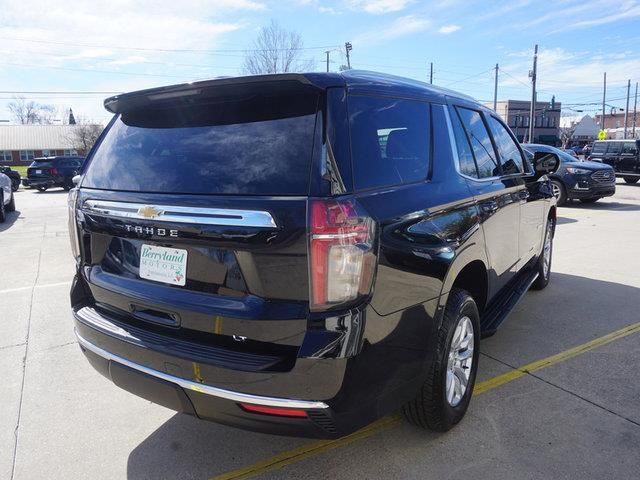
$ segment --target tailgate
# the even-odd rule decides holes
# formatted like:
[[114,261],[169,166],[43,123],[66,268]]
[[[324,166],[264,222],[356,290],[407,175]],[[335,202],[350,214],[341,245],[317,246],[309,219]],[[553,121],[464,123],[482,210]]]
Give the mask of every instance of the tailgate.
[[[263,199],[234,197],[232,201],[214,196],[192,197],[145,194],[118,196],[117,202],[103,192],[82,189],[79,201],[85,265],[83,270],[97,307],[135,321],[165,326],[171,329],[248,338],[252,340],[299,346],[305,331],[309,294],[306,231],[306,198]],[[176,264],[183,278],[162,275],[163,269],[176,270]]]

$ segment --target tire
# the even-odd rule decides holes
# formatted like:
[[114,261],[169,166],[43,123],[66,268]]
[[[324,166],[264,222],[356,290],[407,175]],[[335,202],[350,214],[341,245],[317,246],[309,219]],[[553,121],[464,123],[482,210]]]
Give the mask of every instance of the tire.
[[18,182],[12,182],[12,191],[14,192],[18,191],[20,184],[19,180]]
[[640,178],[634,177],[623,177],[624,181],[628,184],[634,184],[640,181]]
[[581,202],[587,204],[594,203],[600,199],[600,197],[596,197],[592,198],[584,198],[580,199]]
[[4,223],[6,219],[6,214],[3,195],[3,191],[0,187],[0,223]]
[[551,274],[551,267],[553,248],[554,222],[552,219],[548,219],[543,245],[543,249],[537,262],[537,267],[538,277],[531,286],[531,289],[536,290],[542,290],[548,285]]
[[64,191],[68,191],[67,192],[71,190],[69,189],[73,188],[67,185],[64,185],[63,187]]
[[7,212],[14,212],[15,210],[15,197],[12,193],[10,202],[6,205],[5,210]]
[[551,180],[554,196],[556,197],[558,206],[564,205],[567,201],[567,197],[566,190],[563,184],[557,180],[553,179]]
[[46,191],[48,187],[44,186],[39,186],[38,188],[37,186],[37,190],[42,193]]
[[[455,288],[450,291],[442,322],[438,332],[429,365],[429,372],[426,380],[420,388],[416,398],[403,406],[403,414],[409,422],[417,426],[441,432],[449,431],[463,418],[469,405],[475,382],[479,357],[480,326],[478,309],[473,299],[465,290]],[[462,394],[448,388],[448,379],[454,381],[463,377],[451,373],[450,368],[459,372],[464,376],[469,369],[466,388]],[[464,341],[458,342],[465,330],[474,342],[469,348],[470,341],[464,348]],[[457,342],[458,349],[451,349]],[[458,368],[453,367],[457,362]]]

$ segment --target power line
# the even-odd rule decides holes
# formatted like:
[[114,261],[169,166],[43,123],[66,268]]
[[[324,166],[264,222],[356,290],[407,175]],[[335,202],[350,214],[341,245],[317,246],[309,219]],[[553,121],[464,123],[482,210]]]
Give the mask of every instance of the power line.
[[[168,49],[158,48],[136,47],[105,45],[68,42],[28,39],[12,37],[0,37],[0,40],[9,40],[26,42],[44,44],[60,45],[80,47],[101,48],[123,50],[148,51],[178,53],[233,53],[241,53],[260,50],[256,49]],[[332,48],[336,48],[336,45],[325,45],[321,46],[303,47],[291,48],[273,49],[279,51],[302,50],[311,50]]]

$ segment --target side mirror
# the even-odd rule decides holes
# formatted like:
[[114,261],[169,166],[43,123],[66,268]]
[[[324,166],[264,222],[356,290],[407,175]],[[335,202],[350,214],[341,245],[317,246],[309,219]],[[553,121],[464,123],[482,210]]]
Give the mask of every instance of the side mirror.
[[77,186],[80,182],[81,179],[81,175],[75,175],[72,179],[73,184]]
[[535,174],[538,177],[556,172],[560,165],[560,160],[558,155],[554,153],[543,152],[535,152],[533,161]]

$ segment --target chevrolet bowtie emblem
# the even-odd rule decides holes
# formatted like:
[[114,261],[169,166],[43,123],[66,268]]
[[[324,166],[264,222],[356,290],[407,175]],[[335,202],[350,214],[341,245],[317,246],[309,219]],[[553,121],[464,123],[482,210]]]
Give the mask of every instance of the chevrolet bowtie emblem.
[[141,207],[137,210],[137,214],[142,217],[150,219],[152,219],[162,214],[164,212],[163,211],[153,206],[146,205],[142,207]]

